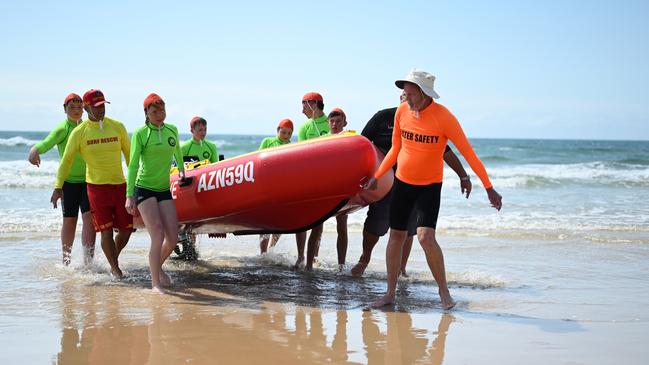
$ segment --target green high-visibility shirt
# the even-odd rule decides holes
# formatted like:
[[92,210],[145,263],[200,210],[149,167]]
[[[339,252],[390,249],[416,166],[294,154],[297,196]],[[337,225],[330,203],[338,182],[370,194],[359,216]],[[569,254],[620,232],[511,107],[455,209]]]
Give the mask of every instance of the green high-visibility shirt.
[[[82,123],[82,121],[76,122],[67,118],[54,128],[44,140],[36,144],[35,147],[40,154],[46,153],[56,145],[60,158],[63,156],[69,137],[72,132],[72,130]],[[74,158],[72,165],[67,177],[64,180],[71,183],[81,183],[85,182],[86,176],[86,163],[78,153]]]
[[154,191],[162,192],[170,189],[170,170],[173,158],[180,170],[183,170],[183,159],[179,141],[177,128],[173,125],[165,123],[159,127],[147,122],[146,125],[140,128],[133,133],[131,144],[131,148],[130,163],[128,167],[127,194],[128,197],[133,196],[135,187],[139,187]]

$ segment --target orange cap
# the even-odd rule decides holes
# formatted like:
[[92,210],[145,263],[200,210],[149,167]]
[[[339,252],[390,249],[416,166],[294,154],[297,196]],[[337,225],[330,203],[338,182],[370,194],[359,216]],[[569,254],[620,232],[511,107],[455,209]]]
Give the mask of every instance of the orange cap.
[[346,120],[346,115],[344,111],[340,108],[336,107],[337,108],[333,108],[328,115],[328,117],[336,116],[337,115],[342,115]]
[[309,92],[304,95],[302,99],[303,103],[305,101],[323,101],[323,96],[316,92]]
[[71,93],[65,97],[64,104],[65,107],[70,101],[75,100],[82,101],[81,97],[77,94],[75,93]]
[[194,116],[191,120],[189,124],[190,124],[190,128],[193,128],[194,125],[200,121],[205,122],[203,123],[207,124],[207,121],[203,118],[198,116]]
[[278,128],[290,128],[292,131],[294,128],[292,121],[289,119],[284,119],[280,121],[278,125]]
[[154,93],[150,93],[145,99],[143,103],[145,111],[152,103],[159,102],[165,103],[164,102],[160,96]]

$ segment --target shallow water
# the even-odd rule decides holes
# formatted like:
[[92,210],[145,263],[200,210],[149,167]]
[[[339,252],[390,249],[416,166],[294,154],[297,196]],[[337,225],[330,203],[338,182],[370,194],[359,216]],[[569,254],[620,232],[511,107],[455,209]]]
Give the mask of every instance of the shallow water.
[[[383,310],[364,310],[385,291],[384,240],[378,245],[372,262],[363,279],[336,272],[334,233],[324,233],[319,265],[312,274],[289,269],[295,257],[293,236],[284,236],[268,255],[258,256],[257,237],[199,238],[200,260],[196,262],[171,260],[165,265],[174,283],[167,296],[151,294],[146,257],[148,238],[144,232],[136,232],[120,259],[127,278],[116,282],[107,273],[107,265],[100,252],[91,268],[81,268],[81,250],[75,246],[71,268],[58,265],[60,255],[57,238],[6,237],[0,243],[5,258],[0,265],[0,339],[6,346],[0,357],[7,363],[209,363],[255,363],[262,361],[293,363],[506,363],[640,363],[649,353],[643,345],[649,338],[649,267],[649,244],[599,244],[558,241],[525,241],[499,238],[449,237],[442,239],[451,291],[458,304],[454,311],[442,312],[432,276],[426,269],[422,251],[415,245],[409,264],[410,277],[400,279],[396,304]],[[360,255],[358,234],[352,234],[348,262]],[[33,348],[35,339],[44,345]]]
[[[334,220],[326,222],[318,265],[313,273],[291,271],[295,258],[294,236],[286,234],[267,255],[259,256],[257,236],[228,236],[227,240],[199,237],[199,262],[170,261],[164,265],[175,283],[167,295],[151,295],[147,260],[148,238],[145,232],[136,232],[119,260],[127,277],[120,281],[112,280],[98,243],[93,265],[84,269],[78,236],[71,267],[60,266],[60,212],[48,204],[57,163],[55,152],[46,154],[40,169],[25,162],[28,147],[45,134],[38,132],[0,132],[0,336],[2,364],[76,363],[295,363],[570,364],[644,364],[649,355],[649,240],[649,162],[649,142],[494,140],[473,141],[505,203],[501,213],[489,208],[482,188],[475,177],[471,199],[460,198],[457,177],[446,171],[437,236],[444,252],[450,290],[459,305],[448,313],[441,310],[437,288],[419,246],[415,243],[408,267],[409,277],[399,280],[396,305],[380,310],[364,310],[385,291],[385,237],[377,246],[365,276],[353,279],[348,272],[360,255],[364,209],[349,216],[350,240],[345,271],[337,273]],[[229,136],[221,138],[220,148],[228,155],[255,150],[258,143],[256,136]]]

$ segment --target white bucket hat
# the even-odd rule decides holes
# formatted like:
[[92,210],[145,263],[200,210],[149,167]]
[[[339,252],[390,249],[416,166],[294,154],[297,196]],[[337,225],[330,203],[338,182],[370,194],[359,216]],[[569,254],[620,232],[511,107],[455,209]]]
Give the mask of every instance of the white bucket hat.
[[427,72],[413,68],[404,79],[399,80],[395,81],[395,85],[402,90],[404,82],[410,82],[415,84],[419,86],[422,91],[427,95],[435,99],[439,99],[439,95],[435,92],[434,87],[435,76]]

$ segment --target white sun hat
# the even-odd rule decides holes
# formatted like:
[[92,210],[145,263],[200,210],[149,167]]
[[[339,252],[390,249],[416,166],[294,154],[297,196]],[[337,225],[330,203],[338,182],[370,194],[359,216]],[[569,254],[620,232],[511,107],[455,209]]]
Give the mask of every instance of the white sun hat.
[[439,99],[439,95],[435,92],[434,87],[435,76],[425,71],[420,70],[413,68],[407,75],[404,79],[399,80],[395,81],[395,84],[398,88],[403,89],[404,82],[410,82],[418,85],[425,94],[435,99]]

